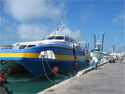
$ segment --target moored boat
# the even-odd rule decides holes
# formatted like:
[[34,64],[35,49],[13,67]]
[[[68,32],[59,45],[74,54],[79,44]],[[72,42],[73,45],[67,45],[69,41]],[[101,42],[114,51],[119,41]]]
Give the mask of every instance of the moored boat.
[[101,60],[105,54],[104,55],[103,48],[104,38],[104,34],[103,32],[102,39],[102,44],[99,40],[97,44],[96,42],[96,34],[94,34],[94,48],[91,52],[91,54],[90,52],[91,57],[95,57],[99,60]]
[[[18,61],[18,63],[34,75],[37,76],[39,76],[49,74],[56,72],[59,72],[75,68],[81,66],[85,64],[90,64],[87,62],[89,58],[89,55],[87,51],[81,48],[81,46],[72,38],[66,35],[64,35],[60,34],[61,30],[61,27],[58,32],[57,30],[54,35],[54,33],[48,36],[43,40],[38,42],[32,42],[30,46],[28,48],[28,43],[19,43],[15,44],[12,48],[14,49],[1,49],[0,52],[0,60],[13,60]],[[37,44],[32,44],[35,43]]]

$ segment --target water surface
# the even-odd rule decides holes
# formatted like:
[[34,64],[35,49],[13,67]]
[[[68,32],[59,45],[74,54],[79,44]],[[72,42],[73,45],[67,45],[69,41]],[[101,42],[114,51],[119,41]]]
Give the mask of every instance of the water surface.
[[74,76],[78,73],[78,71],[88,68],[91,65],[85,65],[76,69],[60,73],[60,74],[64,76],[56,75],[54,74],[49,76],[49,78],[52,80],[50,81],[45,77],[35,77],[28,72],[23,72],[11,74],[9,74],[8,82],[11,84],[7,84],[5,85],[8,89],[8,90],[13,92],[13,94],[35,94],[39,92],[44,90],[45,89],[50,87],[63,81]]

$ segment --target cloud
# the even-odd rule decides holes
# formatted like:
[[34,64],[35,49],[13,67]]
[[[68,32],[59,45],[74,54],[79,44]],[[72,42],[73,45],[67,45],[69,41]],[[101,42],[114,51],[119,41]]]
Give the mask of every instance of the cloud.
[[33,41],[40,40],[45,37],[48,33],[48,31],[47,27],[41,24],[22,24],[17,27],[18,33],[18,37],[19,35],[20,40],[25,41]]
[[0,16],[0,45],[3,45],[12,44],[16,42],[27,41],[33,41],[40,40],[48,34],[48,29],[45,25],[34,23],[36,24],[16,24],[13,22],[12,22],[6,18],[2,16]]
[[88,19],[94,11],[94,9],[93,11],[94,5],[93,4],[89,4],[85,9],[83,9],[81,17],[82,22],[85,23],[86,23]]
[[118,25],[125,25],[125,16],[124,12],[121,12],[119,15],[114,18],[113,23],[113,24]]
[[11,16],[12,16],[17,20],[21,22],[25,22],[38,19],[47,18],[52,19],[56,19],[60,17],[62,17],[60,16],[64,13],[62,12],[63,10],[64,5],[60,3],[59,4],[54,2],[55,1],[47,0],[6,0],[5,3],[4,8],[7,13],[11,14]]
[[7,35],[5,35],[3,36],[1,32],[0,35],[0,46],[3,45],[7,44],[8,43],[7,38],[8,38]]
[[[72,38],[78,41],[84,40],[83,39],[82,35],[79,29],[77,29],[73,31],[72,31],[67,27],[64,28],[64,30],[63,28],[59,34],[63,35],[67,35]],[[52,35],[55,35],[56,32],[52,32]]]
[[10,33],[15,34],[13,33],[17,31],[16,30],[17,24],[13,22],[12,22],[7,18],[3,16],[0,16],[0,33],[8,34],[8,37]]
[[[16,34],[16,32],[15,34],[16,30],[16,24],[12,22],[9,21],[6,17],[2,16],[0,16],[0,45],[5,45],[10,44],[14,41],[16,37],[15,38]],[[10,40],[11,40],[11,41],[10,42]]]
[[82,34],[81,33],[79,29],[75,30],[73,33],[72,31],[70,36],[76,40],[79,41],[83,40]]
[[9,24],[8,20],[4,17],[2,16],[0,16],[0,26],[4,26],[5,24]]
[[83,38],[82,37],[81,35],[82,35],[79,29],[77,29],[73,31],[71,31],[68,27],[63,30],[62,31],[63,34],[68,35],[74,39],[78,41],[79,41]]

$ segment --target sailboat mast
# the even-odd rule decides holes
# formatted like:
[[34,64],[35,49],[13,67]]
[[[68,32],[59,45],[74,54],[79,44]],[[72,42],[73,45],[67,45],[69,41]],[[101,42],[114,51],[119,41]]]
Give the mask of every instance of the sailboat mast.
[[115,52],[115,45],[113,45],[113,52]]

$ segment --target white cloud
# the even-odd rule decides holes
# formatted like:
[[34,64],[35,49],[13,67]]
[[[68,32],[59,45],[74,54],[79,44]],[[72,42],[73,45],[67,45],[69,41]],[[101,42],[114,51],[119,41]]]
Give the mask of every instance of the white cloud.
[[4,16],[0,16],[0,31],[9,32],[11,32],[15,31],[16,27],[15,29],[16,25],[16,24],[12,22]]
[[10,23],[5,17],[1,16],[0,17],[0,26],[2,26],[6,25]]
[[16,20],[23,22],[32,21],[30,20],[45,18],[55,19],[59,18],[62,14],[63,6],[62,4],[55,4],[55,2],[50,0],[6,0],[4,8],[5,9],[7,13],[11,14]]
[[[6,45],[11,43],[15,40],[16,32],[15,34],[16,28],[16,24],[13,23],[9,21],[6,17],[2,16],[0,16],[0,45]],[[10,42],[10,40],[11,40],[11,41]]]
[[80,41],[82,39],[82,35],[79,29],[72,31],[68,28],[64,28],[66,29],[62,30],[62,34],[63,33],[66,35],[68,35],[74,39],[78,41]]
[[11,44],[16,42],[25,41],[31,41],[40,40],[48,34],[48,28],[45,26],[41,24],[16,24],[12,22],[11,22],[6,18],[2,16],[0,16],[0,45],[4,45]]
[[73,32],[71,32],[71,37],[78,41],[84,40],[83,39],[82,35],[79,29],[78,29]]
[[[72,31],[67,27],[64,28],[64,30],[63,28],[59,34],[63,35],[67,35],[72,38],[78,41],[84,40],[83,39],[82,35],[79,29],[77,29],[73,31]],[[53,32],[51,33],[55,35],[56,32]]]
[[20,40],[25,41],[33,41],[40,40],[48,34],[48,30],[46,26],[39,24],[21,24],[20,26],[19,24],[17,31],[18,29],[18,35],[20,39]]
[[114,18],[113,23],[116,25],[125,25],[125,16],[124,12],[121,12],[119,15]]
[[82,22],[85,23],[89,20],[88,19],[94,11],[94,5],[93,4],[89,4],[86,8],[83,9],[81,17]]

